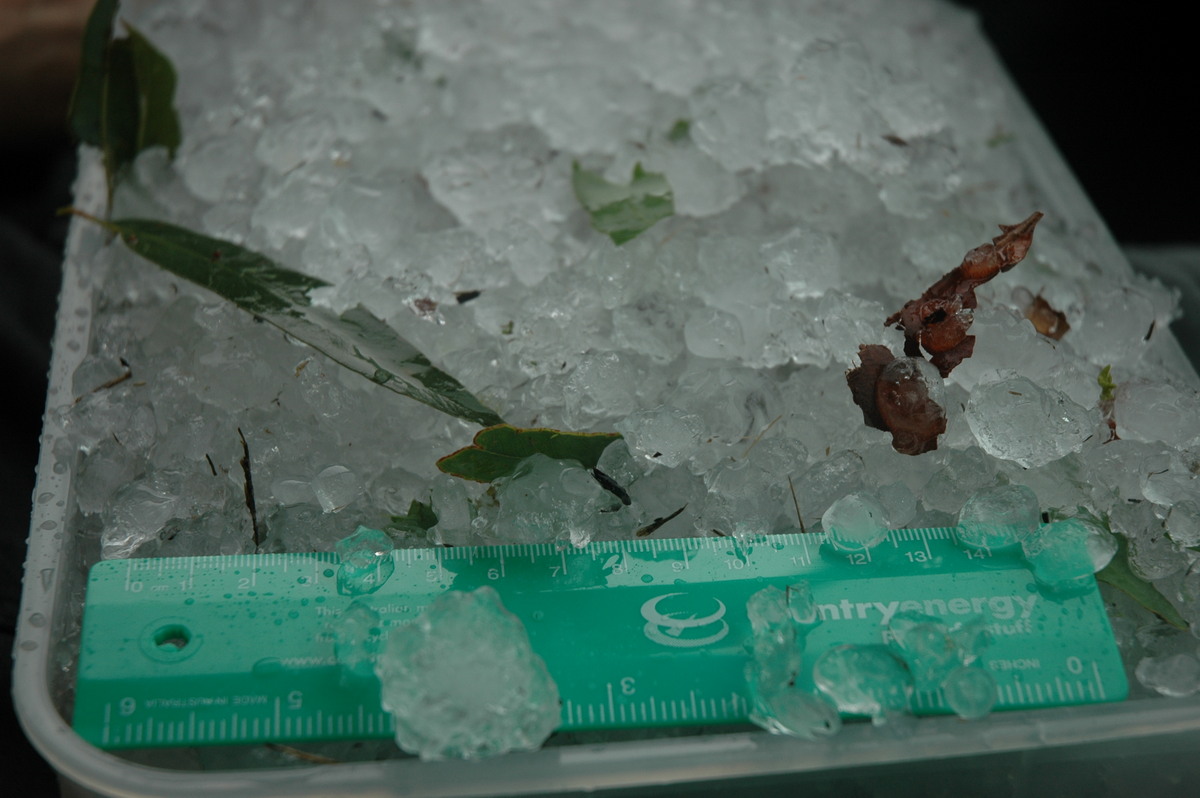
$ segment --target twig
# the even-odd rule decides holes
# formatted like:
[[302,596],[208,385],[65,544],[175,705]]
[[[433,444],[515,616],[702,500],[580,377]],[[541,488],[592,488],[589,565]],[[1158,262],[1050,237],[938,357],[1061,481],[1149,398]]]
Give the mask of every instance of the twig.
[[767,425],[755,438],[750,445],[742,455],[741,458],[743,459],[747,457],[749,453],[773,426],[782,418],[782,414],[780,414]]
[[243,456],[240,462],[244,475],[244,483],[245,499],[252,523],[253,541],[256,551],[260,550],[262,542],[260,531],[257,521],[249,451],[246,439],[240,427],[237,430],[241,441]]
[[686,509],[687,505],[681,507],[666,517],[659,517],[649,524],[639,529],[635,533],[636,537],[646,537],[656,531],[664,525],[678,516]]
[[800,529],[803,535],[807,533],[801,514],[795,489],[790,474],[787,478],[793,501]]

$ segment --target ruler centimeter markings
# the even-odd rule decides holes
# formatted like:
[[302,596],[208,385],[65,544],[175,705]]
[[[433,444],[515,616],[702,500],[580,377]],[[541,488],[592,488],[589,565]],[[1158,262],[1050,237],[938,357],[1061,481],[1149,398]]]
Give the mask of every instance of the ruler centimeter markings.
[[[382,634],[413,619],[441,592],[491,586],[522,623],[561,691],[563,730],[747,722],[751,710],[744,677],[750,628],[745,608],[748,597],[766,587],[809,581],[823,621],[807,638],[805,665],[834,644],[883,642],[886,625],[897,612],[914,610],[955,622],[982,616],[993,638],[981,659],[998,684],[999,710],[1122,700],[1128,691],[1124,671],[1097,589],[1064,599],[1042,595],[1028,570],[1014,555],[959,548],[952,529],[893,530],[886,544],[864,553],[837,554],[819,533],[766,536],[741,546],[729,538],[645,539],[595,543],[579,548],[540,544],[396,550],[393,575],[374,593],[355,597],[337,593],[337,556],[331,553],[218,556],[100,562],[89,574],[73,724],[82,737],[104,749],[140,747],[379,738],[393,735],[393,719],[381,707],[377,680],[346,677],[333,651],[340,614],[356,599],[378,612]],[[947,713],[945,697],[939,692],[915,692],[911,705],[918,714]],[[807,670],[798,682],[812,686]]]

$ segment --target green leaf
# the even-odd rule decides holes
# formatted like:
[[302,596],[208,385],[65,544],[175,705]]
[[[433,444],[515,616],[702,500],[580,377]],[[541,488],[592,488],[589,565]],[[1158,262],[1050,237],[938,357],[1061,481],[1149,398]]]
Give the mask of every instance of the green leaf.
[[461,478],[486,483],[510,475],[521,461],[537,453],[543,454],[553,459],[578,461],[584,468],[595,468],[601,454],[608,445],[621,436],[617,433],[575,433],[543,428],[517,428],[504,423],[481,430],[476,434],[472,444],[440,459],[437,463],[438,468],[444,472]]
[[446,413],[485,427],[503,423],[503,419],[484,405],[451,376],[435,368],[423,354],[365,308],[358,306],[338,315],[321,308],[306,308],[300,318],[289,314],[277,319],[267,316],[262,317],[346,367],[389,389]]
[[438,518],[431,504],[413,500],[410,505],[406,515],[391,515],[391,527],[400,531],[408,533],[419,533],[427,531],[438,523]]
[[690,120],[680,118],[676,121],[666,135],[669,142],[676,143],[690,138]]
[[1111,365],[1106,365],[1100,372],[1097,378],[1097,382],[1101,389],[1101,401],[1115,401],[1115,390],[1117,386],[1111,375]]
[[214,292],[348,368],[393,391],[460,418],[488,427],[504,422],[453,378],[435,368],[421,352],[363,307],[354,308],[340,315],[311,305],[309,292],[328,283],[282,266],[262,255],[233,243],[193,232],[162,221],[135,219],[105,221],[74,211],[120,236],[128,248],[166,270]]
[[101,124],[102,113],[101,108],[109,43],[112,37],[113,24],[118,7],[118,0],[97,0],[87,21],[83,36],[80,69],[71,100],[69,112],[69,124],[73,133],[81,142],[99,147],[102,143]]
[[144,149],[163,145],[172,157],[181,140],[180,124],[173,105],[177,74],[169,60],[136,29],[126,23],[127,37],[112,39],[113,26],[119,3],[114,0],[98,0],[85,28],[80,71],[72,98],[69,116],[70,127],[81,142],[99,147],[103,154],[109,203],[121,171]]
[[597,173],[582,168],[576,161],[573,165],[572,185],[577,198],[590,214],[593,227],[598,231],[609,235],[615,244],[620,245],[634,238],[659,221],[674,215],[673,193],[663,174],[645,172],[639,163],[635,165],[630,185],[626,186],[610,183]]
[[113,40],[109,45],[105,67],[101,99],[100,140],[108,186],[108,196],[110,204],[118,175],[125,166],[133,161],[137,154],[138,100],[132,50],[127,39]]
[[181,141],[180,123],[174,105],[174,98],[177,79],[175,70],[171,62],[134,27],[125,22],[128,35],[127,42],[131,55],[138,102],[136,139],[135,151],[139,152],[155,146],[164,146],[172,158]]
[[108,222],[103,225],[123,240],[134,252],[173,273],[212,291],[233,302],[243,309],[260,316],[287,314],[299,315],[299,309],[310,305],[309,293],[312,289],[330,285],[324,281],[286,268],[258,253],[227,241],[198,233],[162,221],[139,219],[123,219]]
[[1125,593],[1146,609],[1159,617],[1165,622],[1180,629],[1188,629],[1187,622],[1170,602],[1160,593],[1156,587],[1137,576],[1129,566],[1128,544],[1124,536],[1117,534],[1118,550],[1108,565],[1096,574],[1097,579]]

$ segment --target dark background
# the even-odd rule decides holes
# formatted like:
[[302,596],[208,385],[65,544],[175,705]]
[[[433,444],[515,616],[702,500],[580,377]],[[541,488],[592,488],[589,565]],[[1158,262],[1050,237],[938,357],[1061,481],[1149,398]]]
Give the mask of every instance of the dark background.
[[[1190,246],[1190,280],[1200,271],[1200,235],[1198,207],[1195,106],[1200,93],[1196,88],[1195,41],[1180,12],[1166,12],[1164,3],[1133,7],[1033,0],[957,0],[980,13],[984,31],[1122,246],[1179,245]],[[0,344],[8,388],[0,435],[0,648],[11,651],[33,483],[65,223],[54,217],[54,209],[70,202],[69,187],[75,164],[66,135],[47,133],[32,141],[7,142],[0,158]],[[14,775],[29,784],[22,795],[54,795],[53,775],[20,736],[5,689],[0,700],[0,739]],[[1176,326],[1176,333],[1190,346],[1194,328]]]

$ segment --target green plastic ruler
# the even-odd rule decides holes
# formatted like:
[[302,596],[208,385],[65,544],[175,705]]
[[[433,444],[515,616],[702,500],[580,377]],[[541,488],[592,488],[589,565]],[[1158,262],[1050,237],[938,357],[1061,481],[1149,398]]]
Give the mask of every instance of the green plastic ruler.
[[[726,538],[647,540],[595,543],[580,549],[537,545],[396,550],[394,574],[376,592],[361,597],[381,615],[383,631],[409,621],[440,592],[492,586],[523,623],[561,691],[563,730],[746,722],[749,712],[743,673],[750,630],[744,604],[755,591],[809,579],[824,620],[808,637],[809,653],[842,643],[880,643],[883,625],[898,611],[915,610],[954,621],[982,615],[994,636],[982,659],[999,684],[1000,710],[1121,700],[1128,693],[1124,672],[1099,594],[1094,587],[1084,594],[1057,600],[1039,592],[1029,571],[1013,556],[959,548],[952,529],[898,530],[870,553],[837,554],[819,534],[775,535],[741,546]],[[334,656],[334,625],[355,597],[339,595],[336,585],[337,559],[333,554],[282,554],[109,561],[95,564],[89,576],[74,716],[76,731],[99,748],[114,748],[374,738],[392,736],[392,720],[380,707],[378,683],[345,679]],[[913,703],[919,715],[947,712],[940,693],[917,693]]]

